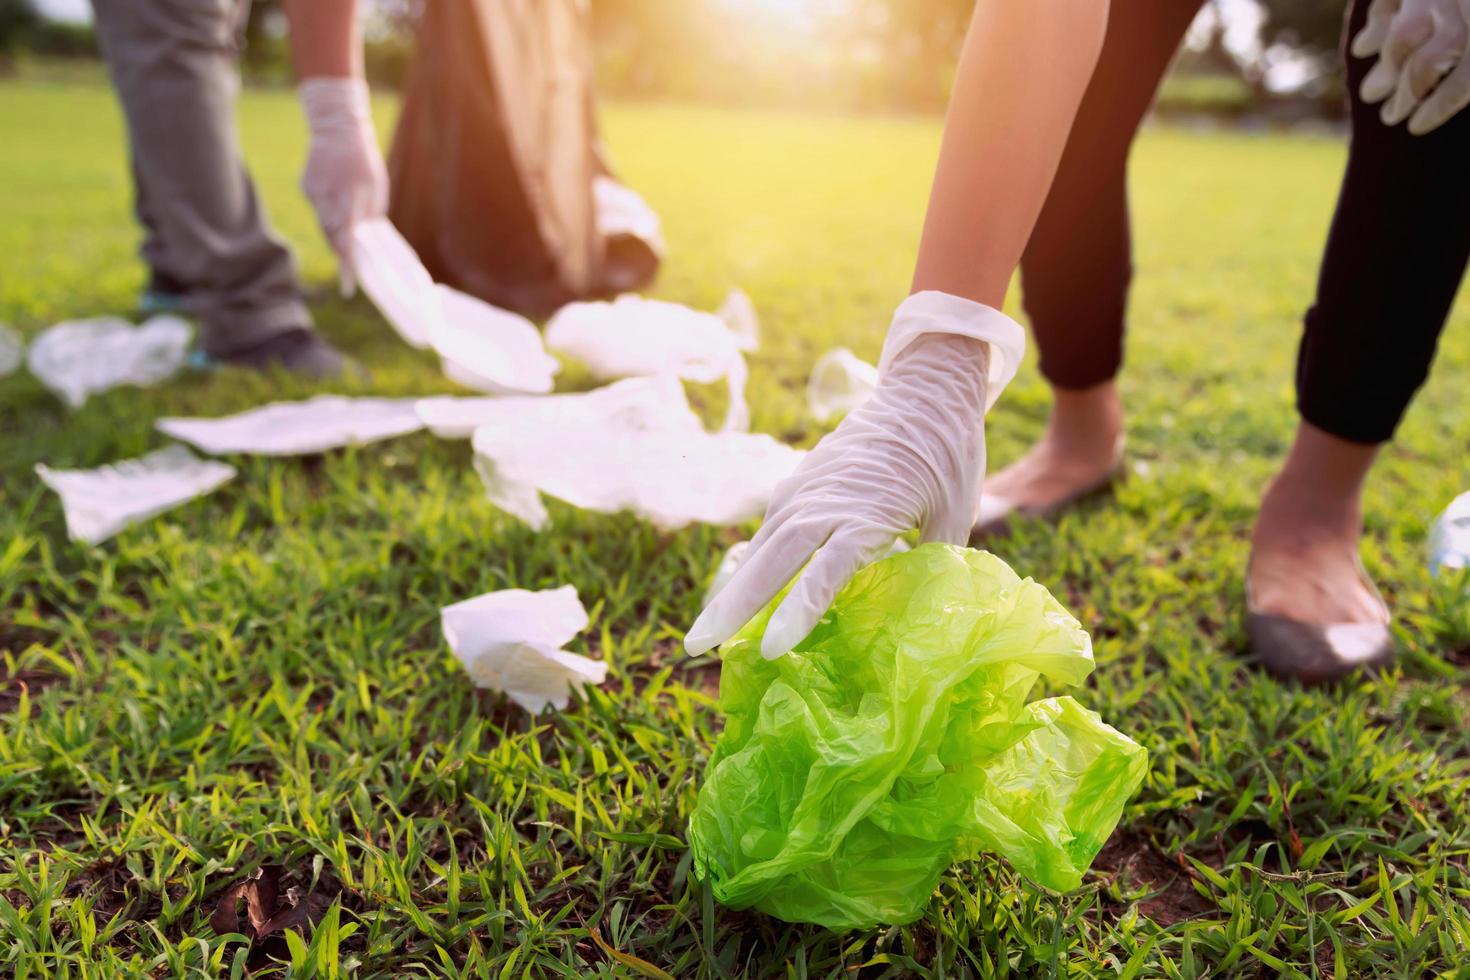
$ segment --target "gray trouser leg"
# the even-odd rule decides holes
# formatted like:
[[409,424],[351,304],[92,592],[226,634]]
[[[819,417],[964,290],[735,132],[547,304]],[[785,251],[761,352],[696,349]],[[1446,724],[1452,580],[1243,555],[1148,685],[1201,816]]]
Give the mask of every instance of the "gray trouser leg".
[[164,286],[166,292],[181,292],[188,288],[184,276],[180,271],[177,263],[172,260],[159,222],[145,190],[135,158],[131,164],[134,189],[134,214],[143,231],[143,238],[139,252],[149,270],[148,290],[160,285]]
[[269,227],[242,160],[235,128],[234,109],[238,90],[237,33],[245,6],[238,0],[93,0],[98,37],[127,120],[140,204],[146,211],[145,259],[164,258],[167,272],[188,287],[190,310],[200,319],[203,347],[212,354],[227,356],[288,330],[311,326],[291,255]]

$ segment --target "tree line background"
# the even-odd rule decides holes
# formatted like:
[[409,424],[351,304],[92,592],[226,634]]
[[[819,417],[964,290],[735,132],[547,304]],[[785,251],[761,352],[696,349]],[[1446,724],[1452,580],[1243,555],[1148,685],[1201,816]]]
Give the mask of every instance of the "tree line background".
[[[600,89],[605,97],[793,106],[839,110],[936,112],[943,108],[973,0],[807,0],[796,14],[768,0],[586,0],[590,5]],[[1193,37],[1161,99],[1161,110],[1248,114],[1288,104],[1295,115],[1333,115],[1341,110],[1341,74],[1337,55],[1346,0],[1209,0],[1208,4],[1255,5],[1256,36],[1248,50],[1226,44],[1226,20],[1219,17]],[[90,26],[49,23],[38,15],[31,0],[0,0],[0,68],[13,67],[29,58],[92,58],[97,54]],[[416,19],[423,3],[465,0],[365,0],[369,5],[368,71],[375,86],[394,86],[401,82],[414,53]],[[279,0],[254,0],[247,30],[245,69],[254,80],[286,82],[288,71]],[[1308,81],[1285,94],[1267,86],[1269,60],[1284,53],[1307,67]]]

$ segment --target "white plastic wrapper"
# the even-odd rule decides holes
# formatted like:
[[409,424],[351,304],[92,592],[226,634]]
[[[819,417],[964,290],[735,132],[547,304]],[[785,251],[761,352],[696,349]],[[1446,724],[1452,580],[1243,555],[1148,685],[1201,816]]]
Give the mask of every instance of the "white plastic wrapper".
[[641,240],[658,256],[662,257],[666,250],[661,231],[661,223],[656,213],[637,192],[609,176],[599,175],[593,181],[593,191],[598,231],[605,237],[629,236]]
[[542,397],[479,397],[437,396],[418,400],[416,407],[419,417],[435,436],[448,439],[469,439],[481,425],[528,431],[561,430],[583,426],[592,427],[607,426],[630,430],[701,431],[700,420],[691,412],[681,382],[674,377],[628,379],[588,392],[551,395]]
[[31,344],[26,360],[31,373],[73,409],[80,407],[90,395],[124,385],[149,386],[167,380],[181,369],[186,360],[194,331],[186,321],[174,316],[160,314],[137,326],[119,318],[101,318],[62,322],[43,331]]
[[217,418],[162,418],[155,423],[158,430],[213,455],[243,454],[277,456],[314,454],[353,445],[363,445],[418,431],[424,426],[415,409],[416,399],[356,398],[323,394],[305,401],[273,403],[234,415]]
[[663,530],[675,530],[693,523],[732,525],[761,516],[777,483],[792,473],[804,454],[763,434],[705,432],[685,401],[682,412],[667,413],[659,429],[629,427],[625,419],[555,420],[536,428],[485,424],[473,436],[475,464],[492,502],[539,530],[547,525],[548,516],[540,495],[544,493],[581,508],[609,513],[627,510],[642,516]]
[[736,345],[741,351],[752,352],[758,349],[760,337],[759,319],[753,303],[745,292],[737,288],[731,290],[725,301],[715,315],[721,319],[735,336]]
[[235,467],[215,461],[201,460],[183,446],[174,445],[137,458],[90,470],[54,470],[40,463],[34,468],[40,479],[60,496],[70,539],[95,545],[131,526],[212,491],[236,475]]
[[1430,570],[1437,575],[1442,571],[1470,568],[1470,492],[1459,495],[1435,522],[1429,536]]
[[360,222],[353,228],[353,267],[362,288],[402,339],[416,348],[436,350],[446,377],[475,390],[493,394],[537,394],[551,391],[559,365],[546,351],[539,332],[530,320],[444,285],[436,285],[414,250],[386,218]]
[[444,372],[451,380],[475,390],[493,394],[512,393],[541,394],[552,391],[554,377],[561,367],[546,351],[540,333],[531,321],[520,315],[500,309],[468,294],[441,285],[435,287],[443,320],[432,329],[431,344],[440,357]]
[[876,389],[878,382],[878,367],[862,360],[845,348],[837,348],[827,352],[816,362],[809,377],[807,393],[809,410],[818,422],[825,422],[834,417],[847,414],[866,402]]
[[24,360],[25,352],[25,346],[22,337],[14,330],[0,323],[0,378],[13,374]]
[[357,281],[369,298],[404,341],[415,348],[428,348],[434,327],[443,320],[433,280],[415,252],[387,218],[356,222],[352,230],[353,244],[352,261]]
[[[749,411],[745,396],[747,366],[742,352],[753,349],[755,332],[748,323],[735,330],[718,315],[695,310],[679,304],[626,295],[609,302],[571,303],[559,310],[546,325],[545,344],[551,351],[583,361],[594,375],[602,380],[666,374],[705,384],[725,379],[729,389],[729,407],[724,425],[725,431],[745,431],[749,426]],[[743,315],[736,300],[735,316]]]
[[535,591],[515,589],[492,592],[441,609],[441,625],[446,641],[477,687],[501,691],[534,716],[549,705],[564,710],[574,690],[604,682],[608,664],[562,650],[588,625],[588,616],[572,585],[553,590]]

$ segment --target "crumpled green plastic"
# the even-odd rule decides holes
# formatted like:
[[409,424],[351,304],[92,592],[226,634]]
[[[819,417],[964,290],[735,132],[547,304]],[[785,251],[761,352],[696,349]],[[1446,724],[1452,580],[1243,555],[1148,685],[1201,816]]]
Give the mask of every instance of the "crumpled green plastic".
[[1069,697],[1026,701],[1038,677],[1076,685],[1094,669],[1089,636],[1042,585],[1021,577],[990,553],[932,543],[871,565],[855,576],[814,631],[787,656],[771,662],[760,657],[760,638],[774,603],[722,648],[721,706],[726,723],[707,768],[689,827],[695,871],[722,904],[840,930],[909,922],[922,915],[944,870],[983,851],[997,853],[1037,883],[1062,892],[1076,887],[1147,771],[1145,750]]

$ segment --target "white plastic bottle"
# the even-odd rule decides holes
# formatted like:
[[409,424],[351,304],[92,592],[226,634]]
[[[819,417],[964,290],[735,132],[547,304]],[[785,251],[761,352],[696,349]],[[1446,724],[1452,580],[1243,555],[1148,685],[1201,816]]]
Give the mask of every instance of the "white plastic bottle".
[[1466,492],[1455,499],[1433,525],[1429,538],[1430,563],[1431,571],[1437,574],[1442,570],[1470,568],[1470,492]]

